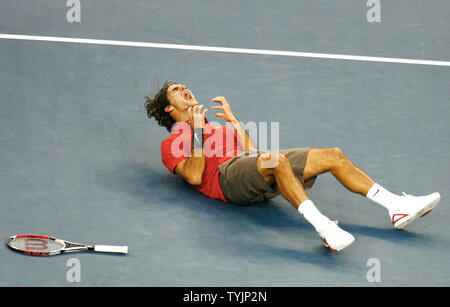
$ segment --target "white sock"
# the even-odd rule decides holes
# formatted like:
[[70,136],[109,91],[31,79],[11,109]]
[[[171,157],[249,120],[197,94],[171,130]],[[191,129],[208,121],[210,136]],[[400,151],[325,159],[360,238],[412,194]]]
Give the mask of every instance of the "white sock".
[[316,231],[319,232],[323,230],[330,220],[325,216],[320,213],[320,212],[315,206],[311,200],[307,200],[303,202],[302,203],[298,208],[298,212],[309,222],[313,225]]
[[375,183],[370,189],[367,194],[366,196],[367,198],[384,207],[389,210],[398,207],[401,197],[397,195],[392,193],[381,186],[379,184]]

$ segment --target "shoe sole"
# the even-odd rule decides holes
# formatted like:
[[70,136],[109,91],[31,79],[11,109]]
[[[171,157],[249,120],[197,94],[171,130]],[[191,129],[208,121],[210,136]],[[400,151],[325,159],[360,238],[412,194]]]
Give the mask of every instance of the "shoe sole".
[[414,215],[409,217],[410,218],[405,219],[400,223],[398,225],[394,225],[395,229],[403,229],[407,226],[414,220],[418,217],[423,217],[430,213],[436,206],[439,202],[441,198],[442,197],[438,194],[437,198],[432,201],[427,205],[425,206]]
[[337,252],[337,250],[331,248],[330,247],[324,238],[320,237],[320,238],[323,243],[325,247],[330,248],[330,250],[333,252]]

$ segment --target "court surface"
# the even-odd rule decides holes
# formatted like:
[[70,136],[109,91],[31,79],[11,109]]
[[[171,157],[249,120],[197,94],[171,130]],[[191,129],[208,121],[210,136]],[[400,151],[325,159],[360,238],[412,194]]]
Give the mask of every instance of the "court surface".
[[[20,255],[3,246],[0,250],[0,286],[381,286],[449,286],[450,264],[449,192],[450,138],[450,66],[428,65],[259,54],[78,43],[2,38],[0,42],[0,237],[6,240],[10,235],[24,233],[46,234],[77,242],[129,246],[128,256],[85,253],[68,254],[45,258]],[[66,1],[0,0],[0,33],[9,34],[301,52],[440,61],[450,61],[450,3],[445,0],[424,1],[414,0],[381,1],[381,22],[368,22],[366,1],[244,1],[168,0],[143,1],[81,0],[80,22],[68,22]],[[319,209],[356,237],[356,242],[340,253],[333,253],[323,246],[314,229],[281,197],[250,207],[239,207],[206,198],[161,165],[160,143],[169,133],[145,116],[144,96],[153,95],[166,80],[184,82],[207,108],[214,96],[225,96],[241,122],[279,122],[279,148],[339,146],[350,159],[376,181],[396,193],[423,195],[438,191],[443,196],[437,208],[425,218],[416,221],[403,231],[394,230],[385,209],[343,188],[330,174],[320,176],[309,194]],[[71,258],[79,259],[80,282],[70,282]],[[379,282],[369,282],[372,275],[375,262],[379,264]],[[206,117],[215,119],[211,108]]]

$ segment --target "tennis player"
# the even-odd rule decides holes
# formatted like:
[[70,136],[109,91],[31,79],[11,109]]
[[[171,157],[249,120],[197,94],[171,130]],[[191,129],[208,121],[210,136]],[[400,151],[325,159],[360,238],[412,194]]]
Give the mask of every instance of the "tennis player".
[[424,216],[436,206],[440,199],[439,193],[416,197],[404,193],[400,196],[392,193],[373,180],[365,173],[353,164],[339,148],[298,148],[268,152],[261,152],[234,114],[227,100],[223,97],[217,97],[211,100],[216,104],[210,108],[222,110],[215,115],[229,123],[225,125],[211,124],[205,116],[207,110],[200,105],[191,91],[183,84],[166,82],[153,98],[146,97],[145,106],[148,118],[152,117],[172,134],[161,142],[161,150],[162,162],[170,172],[180,176],[200,192],[212,198],[239,205],[250,205],[276,196],[281,194],[305,219],[313,225],[325,245],[333,251],[339,251],[350,245],[355,240],[354,236],[339,227],[336,222],[323,215],[309,197],[306,191],[312,187],[318,175],[329,172],[345,187],[352,192],[357,193],[386,208],[394,228],[403,229],[418,217]]

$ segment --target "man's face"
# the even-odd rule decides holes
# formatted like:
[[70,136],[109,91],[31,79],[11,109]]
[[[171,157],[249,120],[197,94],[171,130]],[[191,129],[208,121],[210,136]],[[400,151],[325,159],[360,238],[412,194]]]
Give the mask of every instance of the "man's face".
[[168,87],[167,94],[167,98],[172,106],[179,111],[182,112],[186,111],[189,108],[193,106],[198,105],[198,103],[195,97],[191,91],[187,89],[185,85],[179,84],[173,84]]

